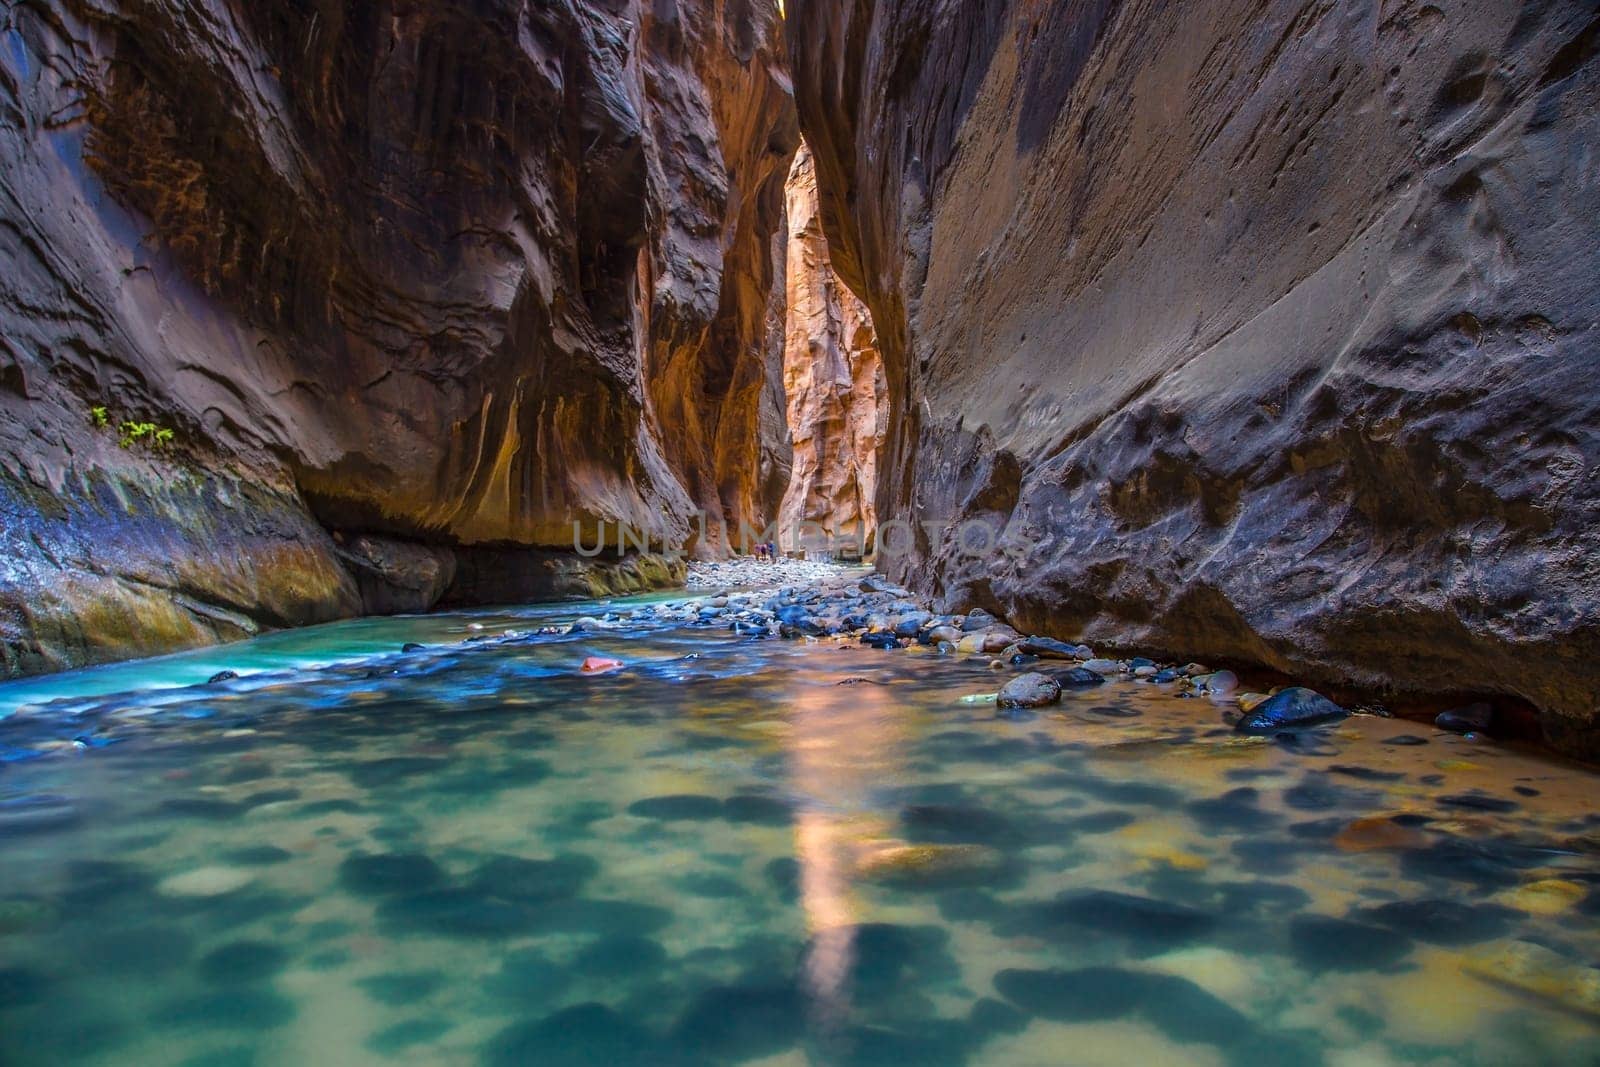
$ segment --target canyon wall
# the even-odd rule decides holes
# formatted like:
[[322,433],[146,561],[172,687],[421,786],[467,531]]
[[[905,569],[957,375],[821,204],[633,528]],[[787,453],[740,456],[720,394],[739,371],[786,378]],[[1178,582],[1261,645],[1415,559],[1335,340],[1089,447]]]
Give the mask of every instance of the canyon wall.
[[783,366],[788,425],[792,441],[792,474],[779,511],[780,541],[785,548],[827,549],[838,542],[870,549],[876,525],[875,496],[877,458],[887,428],[888,404],[882,365],[868,310],[834,272],[820,215],[814,164],[808,148],[801,144],[786,185],[787,254],[785,344]]
[[[7,675],[156,651],[354,613],[593,588],[560,551],[623,523],[661,545],[717,552],[729,523],[763,523],[776,510],[789,462],[777,395],[782,359],[770,304],[786,174],[798,139],[772,0],[412,1],[386,0],[53,0],[5,4],[0,33],[0,654]],[[623,588],[681,576],[681,568],[631,557],[606,566]]]
[[[1269,667],[1336,691],[1482,696],[1536,708],[1547,738],[1574,754],[1600,758],[1600,166],[1600,26],[1593,3],[1393,0],[791,0],[788,25],[796,92],[837,271],[872,309],[892,403],[878,492],[878,517],[912,525],[900,555],[882,531],[882,565],[954,608],[983,605],[1025,628],[1112,646]],[[1002,532],[990,547],[975,524],[963,550],[958,533],[970,519]]]

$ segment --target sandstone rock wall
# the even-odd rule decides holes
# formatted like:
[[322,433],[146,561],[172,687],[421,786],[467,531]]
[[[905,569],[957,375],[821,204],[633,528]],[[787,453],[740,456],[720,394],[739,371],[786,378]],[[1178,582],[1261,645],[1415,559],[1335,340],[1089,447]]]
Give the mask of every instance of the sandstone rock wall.
[[[572,545],[574,519],[590,545],[601,523],[624,523],[662,543],[716,552],[725,522],[762,521],[776,509],[787,453],[772,397],[777,368],[768,308],[785,175],[798,138],[771,0],[471,0],[461,3],[336,0],[53,0],[5,5],[0,21],[0,534],[0,643],[7,673],[64,666],[428,599],[453,564],[432,555]],[[362,564],[329,531],[427,545]],[[403,571],[399,591],[372,585]]]
[[784,373],[788,425],[792,440],[792,473],[779,513],[780,539],[785,548],[825,547],[836,542],[870,547],[876,527],[875,495],[877,455],[887,428],[888,404],[882,365],[868,310],[834,273],[820,216],[814,165],[809,150],[802,144],[788,178],[786,193],[788,231]]
[[[878,494],[879,517],[917,523],[915,551],[886,565],[952,606],[987,605],[1023,627],[1115,645],[1269,666],[1321,685],[1414,694],[1483,694],[1532,703],[1552,740],[1574,752],[1600,756],[1600,363],[1600,169],[1600,23],[1590,2],[1203,0],[1179,5],[1127,0],[791,0],[790,43],[803,132],[816,154],[820,195],[836,267],[872,308],[893,405]],[[1006,546],[972,558],[956,549],[955,522],[976,516],[1003,528]]]

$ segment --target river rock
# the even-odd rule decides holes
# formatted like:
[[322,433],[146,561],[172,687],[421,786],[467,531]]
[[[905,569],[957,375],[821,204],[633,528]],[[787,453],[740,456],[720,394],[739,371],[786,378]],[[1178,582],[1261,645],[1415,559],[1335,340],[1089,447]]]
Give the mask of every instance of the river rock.
[[220,896],[239,891],[254,881],[251,872],[243,869],[213,866],[195,869],[168,877],[158,884],[157,890],[166,896],[199,898]]
[[1236,730],[1247,733],[1265,733],[1280,729],[1308,727],[1338,721],[1348,716],[1347,711],[1313,690],[1302,687],[1290,687],[1265,700],[1236,723]]
[[1026,673],[1013,678],[1001,689],[995,700],[999,708],[1035,708],[1057,703],[1061,699],[1062,685],[1053,677],[1040,673]]
[[971,632],[985,630],[997,624],[998,620],[990,613],[982,609],[974,609],[965,616],[960,627],[963,632]]
[[1024,654],[1046,659],[1070,660],[1079,658],[1078,647],[1048,637],[1030,636],[1017,642],[1018,651]]
[[1119,673],[1122,665],[1116,660],[1105,658],[1092,658],[1081,664],[1084,669],[1103,675]]
[[1085,666],[1079,666],[1057,677],[1061,685],[1069,687],[1080,688],[1095,686],[1105,683],[1106,679],[1103,675]]
[[1479,702],[1470,705],[1441,712],[1434,720],[1435,727],[1457,733],[1468,733],[1488,730],[1493,720],[1493,710],[1490,704]]

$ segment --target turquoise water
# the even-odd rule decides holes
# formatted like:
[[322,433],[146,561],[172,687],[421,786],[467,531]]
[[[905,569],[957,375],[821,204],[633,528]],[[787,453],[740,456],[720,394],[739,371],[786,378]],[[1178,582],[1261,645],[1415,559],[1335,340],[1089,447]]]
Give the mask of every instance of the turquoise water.
[[[999,687],[984,659],[742,637],[723,629],[633,620],[610,632],[539,637],[534,629],[605,608],[589,605],[341,623],[204,652],[1,688],[0,785],[0,1064],[560,1064],[1593,1063],[1599,1030],[1600,829],[1592,774],[1410,724],[1361,717],[1290,744],[1234,737],[1213,704],[1118,680],[1023,721],[960,698]],[[589,654],[623,659],[624,671],[590,678],[576,669]],[[244,678],[195,686],[226,667]]]

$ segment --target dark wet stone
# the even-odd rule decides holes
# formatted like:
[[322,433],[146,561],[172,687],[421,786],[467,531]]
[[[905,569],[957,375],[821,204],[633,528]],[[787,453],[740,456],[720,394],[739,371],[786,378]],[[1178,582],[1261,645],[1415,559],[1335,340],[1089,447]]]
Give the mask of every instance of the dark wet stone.
[[1279,821],[1277,817],[1259,808],[1259,792],[1251,787],[1240,787],[1217,797],[1191,802],[1185,808],[1189,815],[1208,829],[1228,831],[1259,831],[1270,827]]
[[1291,824],[1288,828],[1288,834],[1300,840],[1330,840],[1342,831],[1349,824],[1349,820],[1343,817],[1335,816],[1318,820],[1312,820]]
[[224,861],[230,865],[245,866],[268,866],[290,861],[294,855],[286,850],[272,846],[255,846],[232,850],[223,854]]
[[729,822],[770,826],[787,826],[792,822],[793,816],[791,806],[781,799],[757,794],[740,794],[729,798],[723,802],[723,815]]
[[281,971],[286,965],[288,957],[286,952],[276,945],[257,941],[238,941],[214,949],[199,960],[199,974],[208,983],[225,985],[246,984],[267,980]]
[[679,1045],[705,1060],[737,1062],[774,1055],[792,1047],[803,1035],[805,1024],[805,1001],[793,986],[756,984],[714,987],[698,995],[690,1004],[673,1028],[673,1036]]
[[940,893],[935,900],[941,917],[949,921],[993,921],[1005,914],[1010,906],[988,892],[970,888],[961,888]]
[[627,812],[635,816],[666,821],[702,821],[720,818],[723,813],[723,801],[715,797],[692,794],[679,794],[653,797],[637,801],[629,805]]
[[1086,688],[1100,685],[1105,683],[1106,679],[1103,675],[1083,667],[1077,667],[1055,677],[1062,687],[1069,688]]
[[670,911],[661,907],[629,901],[579,898],[551,901],[533,906],[534,926],[538,931],[580,933],[596,936],[621,935],[650,936],[670,925],[673,917]]
[[431,971],[386,973],[368,977],[360,980],[356,983],[374,1000],[390,1006],[408,1006],[423,1000],[446,984],[447,978],[443,971]]
[[1002,848],[1015,844],[1019,835],[1016,825],[1006,816],[975,805],[953,804],[919,804],[904,808],[900,817],[908,840],[915,843],[960,844],[985,844]]
[[1330,781],[1324,776],[1319,775],[1284,791],[1284,801],[1290,807],[1298,810],[1319,812],[1331,809],[1346,809],[1367,807],[1368,793],[1347,789]]
[[156,1013],[155,1017],[160,1022],[193,1030],[209,1029],[254,1031],[274,1029],[291,1021],[297,1015],[292,1001],[274,993],[249,989],[241,989],[206,994],[174,1003]]
[[1426,739],[1416,735],[1402,734],[1385,739],[1382,743],[1389,745],[1402,746],[1416,746],[1425,745],[1429,743]]
[[1493,720],[1493,709],[1489,704],[1480,702],[1463,707],[1448,710],[1439,714],[1434,721],[1434,725],[1440,729],[1457,733],[1466,733],[1489,730]]
[[1428,774],[1419,778],[1419,782],[1424,785],[1431,786],[1439,786],[1445,783],[1445,776],[1441,774]]
[[1407,776],[1402,772],[1384,772],[1375,769],[1357,765],[1335,764],[1327,768],[1329,773],[1351,778],[1362,781],[1379,782],[1394,782],[1402,780]]
[[773,889],[782,903],[791,904],[798,900],[800,870],[798,862],[791,857],[780,857],[766,864],[763,871],[764,878]]
[[346,889],[359,895],[372,896],[426,890],[438,884],[443,879],[443,872],[433,860],[426,856],[414,853],[384,853],[373,855],[353,855],[346,858],[340,865],[340,883]]
[[1048,659],[1059,659],[1063,660],[1078,659],[1077,647],[1049,637],[1034,636],[1021,639],[1017,644],[1018,650],[1025,655]]
[[862,645],[881,650],[892,650],[902,647],[899,639],[891,631],[862,634],[859,640]]
[[1090,967],[1077,970],[1004,970],[995,977],[996,990],[1028,1013],[1044,1018],[1068,1022],[1102,1021],[1141,1015],[1178,1043],[1206,1043],[1229,1048],[1251,1039],[1256,1029],[1247,1017],[1193,983],[1179,977],[1126,970],[1113,967]]
[[1239,867],[1248,873],[1260,875],[1288,875],[1296,870],[1299,860],[1294,842],[1267,839],[1246,839],[1235,841],[1229,849]]
[[1073,971],[1012,969],[1002,970],[995,976],[994,986],[1001,995],[1030,1015],[1058,1021],[1083,1022],[1115,1019],[1135,1013],[1149,992],[1144,975],[1111,967],[1091,967]]
[[433,773],[447,766],[448,760],[424,757],[391,757],[382,759],[363,761],[352,766],[349,773],[352,782],[362,789],[375,789],[398,785],[418,776]]
[[1110,718],[1117,718],[1122,719],[1140,717],[1143,713],[1135,709],[1110,705],[1102,705],[1087,709],[1090,713]]
[[529,758],[509,760],[491,774],[493,781],[500,786],[511,787],[527,786],[539,783],[550,777],[554,770],[551,764],[543,760]]
[[1082,775],[1074,775],[1075,783],[1066,782],[1062,784],[1115,804],[1167,809],[1182,801],[1182,794],[1176,789],[1144,782],[1123,782],[1100,779]]
[[1356,910],[1351,916],[1363,922],[1372,922],[1429,943],[1450,946],[1464,945],[1503,936],[1512,922],[1520,918],[1520,913],[1500,905],[1462,902],[1439,899],[1394,902]]
[[747,891],[743,884],[731,876],[711,873],[693,873],[677,880],[677,884],[686,892],[692,895],[714,899],[733,899],[746,895]]
[[1291,920],[1289,932],[1291,951],[1297,962],[1310,971],[1347,971],[1380,970],[1393,966],[1407,955],[1410,949],[1410,939],[1395,930],[1342,919],[1318,916],[1301,916]]
[[378,917],[386,922],[410,929],[456,937],[491,937],[508,936],[528,931],[532,925],[532,916],[527,907],[466,889],[442,889],[426,892],[390,897],[379,906]]
[[1340,720],[1348,715],[1347,711],[1314,691],[1303,687],[1290,687],[1268,698],[1235,724],[1236,731],[1247,733],[1270,733],[1280,730],[1310,727]]
[[1216,926],[1216,917],[1186,905],[1146,897],[1103,890],[1064,891],[1051,901],[1021,906],[1016,915],[997,924],[997,929],[1003,934],[1077,940],[1084,933],[1121,937],[1138,947],[1156,949],[1188,943],[1205,935]]
[[1029,1024],[1030,1020],[1026,1014],[1009,1004],[991,997],[984,997],[974,1003],[968,1014],[967,1024],[983,1041],[995,1036],[1021,1033]]
[[297,814],[304,816],[312,816],[337,813],[360,814],[365,810],[362,805],[353,800],[343,799],[330,799],[307,803],[297,809]]
[[44,972],[21,966],[0,967],[0,1011],[35,1004],[42,1000],[50,983]]
[[425,645],[414,642],[407,642],[403,644],[401,649],[402,653],[411,653],[425,650]]
[[886,1000],[926,983],[935,983],[960,975],[957,966],[947,953],[949,934],[940,927],[903,925],[887,923],[868,923],[849,927],[836,927],[813,936],[804,950],[809,966],[830,967],[842,962],[848,965],[848,982],[854,998],[863,1003]]
[[572,961],[571,967],[574,973],[594,977],[614,978],[629,975],[638,975],[663,966],[669,958],[665,948],[653,939],[641,936],[626,935],[602,938],[581,950]]
[[499,971],[485,982],[485,987],[490,993],[520,1005],[554,1003],[572,982],[571,973],[565,968],[550,961],[539,948],[526,948],[510,952],[503,957]]
[[650,1032],[613,1010],[596,1002],[564,1009],[535,1022],[517,1024],[507,1028],[490,1041],[484,1050],[483,1063],[488,1067],[527,1067],[534,1064],[567,1067],[687,1067],[692,1061],[678,1046]]
[[166,799],[159,806],[159,810],[164,813],[190,818],[223,821],[234,819],[243,815],[247,809],[244,805],[209,797],[179,797]]
[[1265,881],[1228,882],[1216,886],[1218,893],[1218,910],[1232,922],[1240,916],[1285,914],[1297,911],[1310,904],[1311,899],[1308,893],[1296,886],[1284,883]]
[[239,675],[234,670],[223,670],[213,675],[208,679],[206,684],[211,685],[217,684],[238,679]]
[[1067,819],[1062,824],[1065,828],[1073,832],[1083,834],[1102,834],[1122,829],[1138,821],[1136,816],[1130,812],[1112,810],[1096,812]]
[[1053,677],[1038,673],[1024,673],[1008,681],[1000,690],[996,698],[997,708],[1004,709],[1035,708],[1050,705],[1059,702],[1061,695],[1061,685]]
[[887,1065],[915,1065],[919,1067],[961,1067],[968,1063],[968,1042],[962,1039],[967,1036],[951,1025],[951,1021],[924,1019],[900,1027],[860,1026],[844,1030],[822,1050],[822,1059],[813,1061],[844,1067],[883,1067]]
[[566,899],[578,896],[586,882],[599,871],[599,863],[587,855],[573,853],[546,860],[532,860],[520,857],[500,855],[489,858],[473,873],[470,884],[474,891],[518,902],[529,903]]
[[130,927],[101,928],[75,931],[71,938],[72,955],[85,969],[126,979],[153,977],[164,974],[189,962],[194,953],[194,939],[184,928],[174,925],[159,924]]
[[434,1042],[454,1028],[452,1023],[440,1018],[409,1020],[395,1024],[377,1032],[367,1039],[365,1045],[369,1050],[384,1056],[393,1056],[415,1046]]
[[282,803],[299,799],[301,791],[291,788],[268,790],[248,795],[241,803],[246,808],[253,808],[276,803]]
[[1435,800],[1440,806],[1463,809],[1499,813],[1518,811],[1519,806],[1516,802],[1475,792],[1471,793],[1439,796]]
[[1535,788],[1520,785],[1513,787],[1513,791],[1521,796],[1528,797],[1536,797],[1541,795],[1541,791]]

